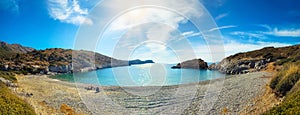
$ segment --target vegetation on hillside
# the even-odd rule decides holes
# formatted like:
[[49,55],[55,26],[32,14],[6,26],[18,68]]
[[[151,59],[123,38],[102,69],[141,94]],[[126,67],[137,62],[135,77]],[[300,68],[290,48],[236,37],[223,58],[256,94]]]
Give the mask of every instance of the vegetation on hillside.
[[8,44],[4,42],[1,42],[0,40],[0,58],[3,59],[3,58],[7,60],[8,60],[16,56],[18,52],[19,53],[25,53],[30,52],[34,50],[33,48],[25,47],[18,44]]
[[284,65],[284,66],[277,74],[272,80],[270,84],[270,86],[278,96],[284,96],[290,91],[300,78],[300,65],[297,63],[291,63]]
[[13,82],[17,82],[17,80],[14,73],[10,72],[0,71],[0,77],[4,78]]
[[270,110],[263,114],[269,115],[280,114],[300,114],[300,61],[297,62],[291,63],[286,63],[284,66],[271,81],[270,86],[273,89],[274,93],[281,97],[284,96],[286,97],[283,102],[279,105],[270,109]]
[[269,59],[272,61],[281,60],[275,63],[278,65],[282,65],[289,62],[295,62],[299,60],[300,60],[300,45],[294,45],[296,46],[282,47],[280,48],[268,47],[258,50],[242,53],[240,53],[227,57],[227,59],[234,59],[238,60],[249,59],[249,58],[254,59]]
[[10,89],[7,88],[4,83],[0,82],[0,109],[0,114],[5,115],[35,115],[35,112],[33,108],[27,103],[23,100],[19,98],[12,93],[11,93]]
[[[128,65],[128,61],[119,60],[97,53],[89,51],[79,50],[64,49],[60,48],[55,48],[43,50],[33,50],[29,52],[20,53],[24,48],[20,51],[16,50],[12,50],[7,47],[12,45],[2,43],[6,45],[0,45],[0,69],[6,71],[18,71],[24,74],[31,73],[31,74],[42,73],[46,73],[49,71],[59,72],[65,73],[72,72],[72,66],[76,68],[76,72],[86,68],[89,69],[93,69],[94,65],[99,69],[108,67],[123,66]],[[3,55],[1,58],[1,53]]]

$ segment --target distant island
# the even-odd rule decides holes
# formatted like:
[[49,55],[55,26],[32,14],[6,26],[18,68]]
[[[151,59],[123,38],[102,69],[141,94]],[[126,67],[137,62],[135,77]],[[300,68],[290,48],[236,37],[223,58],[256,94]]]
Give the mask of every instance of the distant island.
[[207,69],[208,67],[207,61],[206,63],[204,60],[200,59],[195,59],[191,60],[185,61],[181,63],[179,63],[175,66],[170,67],[173,69],[187,68],[188,70],[188,68],[191,69]]
[[130,60],[129,62],[129,65],[144,64],[151,63],[156,63],[152,60],[148,60],[142,61],[138,59],[134,60]]

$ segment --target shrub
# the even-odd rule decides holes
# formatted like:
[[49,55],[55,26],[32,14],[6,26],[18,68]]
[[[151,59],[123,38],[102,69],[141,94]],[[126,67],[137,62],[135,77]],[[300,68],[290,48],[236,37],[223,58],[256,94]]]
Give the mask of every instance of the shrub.
[[300,68],[300,63],[299,61],[297,62],[286,64],[284,66],[278,73],[271,81],[270,87],[275,91],[277,95],[283,96],[287,96],[286,97],[282,103],[277,106],[272,108],[264,113],[264,115],[300,115]]
[[277,95],[281,96],[285,96],[287,92],[291,90],[292,88],[297,82],[300,78],[300,65],[293,63],[294,64],[288,63],[290,64],[285,64],[284,66],[278,73],[271,81],[270,86],[275,91]]
[[300,91],[297,92],[290,95],[278,106],[274,107],[266,112],[265,111],[264,115],[299,115],[300,113]]

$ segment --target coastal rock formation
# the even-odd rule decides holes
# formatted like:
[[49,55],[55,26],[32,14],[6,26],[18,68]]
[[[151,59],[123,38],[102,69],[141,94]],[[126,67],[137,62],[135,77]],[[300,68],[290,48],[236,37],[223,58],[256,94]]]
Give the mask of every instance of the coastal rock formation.
[[120,60],[109,57],[95,52],[80,50],[76,50],[56,48],[41,50],[36,50],[32,48],[26,47],[16,44],[8,44],[4,42],[0,42],[0,70],[7,71],[19,71],[25,74],[29,73],[34,74],[38,74],[36,73],[43,74],[63,73],[82,72],[91,71],[93,70],[114,67],[125,66],[137,64],[154,63],[152,60],[140,61],[142,60],[131,60],[133,61]]
[[195,69],[207,69],[208,67],[207,63],[203,60],[201,59],[195,59],[191,60],[185,61],[181,63],[179,63],[175,66],[172,67],[172,69],[186,68]]
[[217,65],[212,69],[216,69],[223,73],[230,74],[242,74],[252,72],[259,71],[267,67],[267,64],[270,62],[265,60],[267,59],[249,60],[230,60],[224,59]]
[[64,73],[72,73],[73,69],[71,64],[66,65],[54,66],[49,66],[48,72],[49,70],[49,72]]
[[218,66],[219,67],[216,63],[215,63],[213,63],[209,65],[208,68],[210,70],[219,70]]
[[218,70],[223,73],[228,74],[242,74],[251,72],[264,70],[270,63],[274,62],[274,64],[279,65],[290,62],[295,62],[299,60],[300,60],[300,45],[294,45],[296,46],[282,47],[280,48],[268,47],[258,50],[243,53],[239,53],[228,57],[224,59],[219,63],[217,64],[213,64],[209,66],[209,69],[214,70]]

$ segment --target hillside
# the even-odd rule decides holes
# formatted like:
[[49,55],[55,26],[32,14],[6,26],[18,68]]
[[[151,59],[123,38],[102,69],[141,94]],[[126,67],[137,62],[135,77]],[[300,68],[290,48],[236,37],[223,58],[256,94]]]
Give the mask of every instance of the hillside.
[[18,53],[25,53],[33,51],[34,49],[29,47],[25,47],[18,44],[10,44],[0,41],[0,58],[9,58],[14,56]]
[[[211,69],[218,70],[223,73],[230,74],[239,74],[257,71],[263,70],[267,68],[269,66],[277,66],[277,67],[289,62],[295,62],[299,60],[300,60],[300,45],[295,45],[293,46],[276,48],[272,47],[268,47],[258,50],[243,53],[239,53],[228,57],[222,60],[220,63],[216,64],[212,64],[209,68]],[[275,69],[277,68],[272,68]]]
[[285,97],[281,103],[279,105],[272,108],[263,114],[269,115],[280,114],[292,114],[296,115],[300,114],[300,67],[300,61],[296,61],[298,62],[288,63],[284,64],[283,68],[281,69],[280,70],[272,79],[269,86],[278,97]]
[[101,54],[89,51],[55,48],[43,50],[37,50],[30,48],[24,47],[20,45],[12,45],[2,42],[0,48],[5,50],[0,50],[0,54],[3,54],[3,57],[0,57],[0,70],[9,71],[17,71],[25,74],[30,73],[34,73],[32,74],[39,73],[46,74],[50,72],[55,73],[68,73],[77,72],[88,71],[105,68],[121,66],[126,66],[134,64],[142,64],[152,62],[154,61],[128,61],[115,59]]

